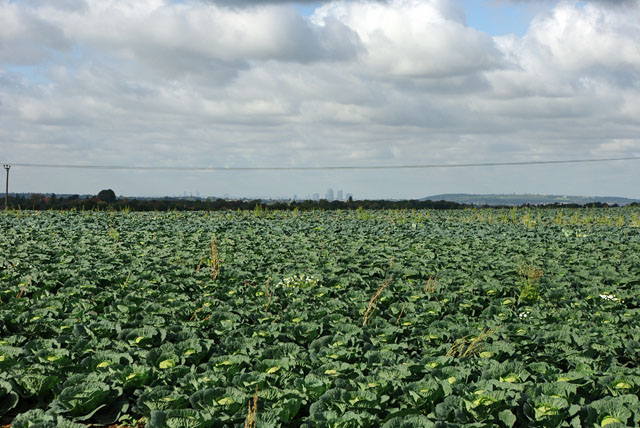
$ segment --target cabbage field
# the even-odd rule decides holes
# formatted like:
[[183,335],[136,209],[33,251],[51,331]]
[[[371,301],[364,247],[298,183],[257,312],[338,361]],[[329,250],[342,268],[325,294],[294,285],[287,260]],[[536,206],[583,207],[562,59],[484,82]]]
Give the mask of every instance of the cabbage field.
[[17,428],[106,426],[187,427],[607,427],[640,426],[640,212],[639,208],[518,210],[283,212],[54,212],[12,211],[0,213],[0,423]]

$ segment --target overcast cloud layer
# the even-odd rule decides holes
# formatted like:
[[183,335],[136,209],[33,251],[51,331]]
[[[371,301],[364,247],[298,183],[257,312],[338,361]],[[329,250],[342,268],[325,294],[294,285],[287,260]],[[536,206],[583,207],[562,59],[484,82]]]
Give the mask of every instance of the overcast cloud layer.
[[[311,17],[302,17],[293,5],[277,1],[246,1],[229,8],[225,2],[146,0],[75,0],[15,2],[0,0],[0,160],[13,162],[163,166],[267,166],[386,165],[544,160],[640,156],[640,1],[557,2],[533,19],[523,38],[512,35],[492,36],[468,26],[464,10],[453,0],[399,0],[360,2],[323,2]],[[119,194],[170,194],[199,191],[202,195],[282,195],[322,193],[329,187],[341,188],[357,197],[419,197],[443,192],[605,194],[639,197],[640,161],[601,164],[410,171],[319,173],[159,173],[12,169],[11,190],[90,194],[110,186]]]

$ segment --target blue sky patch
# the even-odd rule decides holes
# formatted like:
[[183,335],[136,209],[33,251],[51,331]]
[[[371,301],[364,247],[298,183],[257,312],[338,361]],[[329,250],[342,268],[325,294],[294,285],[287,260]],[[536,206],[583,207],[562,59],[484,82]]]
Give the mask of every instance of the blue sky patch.
[[[467,19],[467,25],[493,36],[509,34],[514,34],[521,37],[525,34],[530,23],[536,12],[540,10],[540,5],[525,2],[519,3],[512,3],[504,1],[488,0],[457,0],[465,12]],[[315,3],[295,4],[294,6],[302,16],[311,16],[317,7],[323,3],[317,2]],[[547,4],[547,8],[551,5]]]

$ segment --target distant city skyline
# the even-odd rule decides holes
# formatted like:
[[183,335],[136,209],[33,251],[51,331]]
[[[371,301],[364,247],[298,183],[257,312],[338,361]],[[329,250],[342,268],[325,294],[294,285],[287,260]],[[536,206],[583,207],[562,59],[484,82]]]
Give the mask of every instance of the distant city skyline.
[[325,195],[325,199],[329,201],[333,201],[334,197],[334,192],[332,188],[329,188],[326,193]]

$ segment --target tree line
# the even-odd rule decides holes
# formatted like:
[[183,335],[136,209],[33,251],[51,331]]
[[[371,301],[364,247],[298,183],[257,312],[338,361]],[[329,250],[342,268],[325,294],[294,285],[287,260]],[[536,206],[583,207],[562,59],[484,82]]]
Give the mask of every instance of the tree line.
[[[296,209],[304,211],[317,210],[353,210],[362,209],[375,210],[398,209],[432,209],[436,210],[455,209],[462,209],[481,206],[446,201],[416,200],[369,200],[329,201],[324,199],[318,200],[265,202],[260,200],[235,200],[208,198],[204,199],[189,199],[165,197],[161,198],[116,198],[115,193],[103,190],[98,195],[91,197],[80,197],[79,195],[63,196],[37,194],[9,196],[9,209],[39,210],[109,210],[120,211],[124,210],[139,211],[212,211],[245,210],[292,210]],[[564,208],[572,208],[589,207],[593,208],[618,206],[598,202],[583,205],[575,204],[557,204],[535,205],[535,207]],[[505,205],[492,205],[496,208],[512,208]],[[522,207],[532,206],[525,203]],[[636,202],[631,206],[639,206]]]

